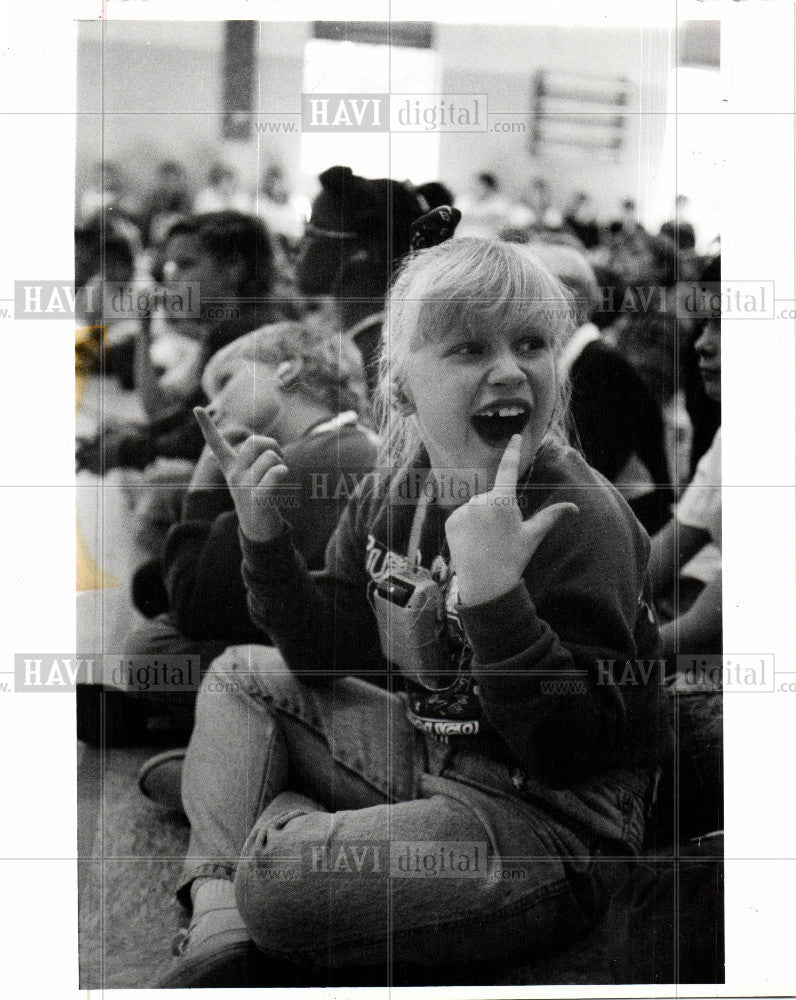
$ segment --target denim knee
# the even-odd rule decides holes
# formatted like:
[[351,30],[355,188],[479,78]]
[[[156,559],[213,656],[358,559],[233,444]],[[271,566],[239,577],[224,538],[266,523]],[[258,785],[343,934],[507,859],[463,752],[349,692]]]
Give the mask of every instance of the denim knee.
[[222,654],[213,660],[204,678],[200,691],[200,700],[203,695],[224,693],[254,695],[268,699],[273,698],[282,699],[295,688],[295,681],[279,652],[274,647],[253,645],[229,646]]

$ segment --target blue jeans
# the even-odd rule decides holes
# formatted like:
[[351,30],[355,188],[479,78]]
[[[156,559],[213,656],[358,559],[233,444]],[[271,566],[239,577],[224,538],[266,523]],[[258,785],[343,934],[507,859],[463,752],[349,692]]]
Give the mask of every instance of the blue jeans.
[[610,867],[594,861],[604,842],[522,795],[511,769],[467,748],[447,747],[418,732],[407,720],[402,697],[355,678],[301,677],[288,671],[275,648],[247,646],[230,648],[214,662],[203,683],[183,777],[183,800],[192,828],[180,898],[188,902],[190,882],[202,876],[234,879],[237,904],[255,943],[268,955],[318,967],[402,961],[429,965],[495,959],[564,943],[587,929],[603,912],[610,897]]

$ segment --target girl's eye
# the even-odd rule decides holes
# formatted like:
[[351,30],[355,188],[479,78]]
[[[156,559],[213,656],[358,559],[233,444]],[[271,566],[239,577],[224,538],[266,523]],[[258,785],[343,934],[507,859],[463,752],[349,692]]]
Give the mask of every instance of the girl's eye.
[[545,338],[540,335],[533,335],[521,339],[516,346],[520,354],[528,355],[547,348],[548,344]]
[[479,343],[473,342],[465,342],[455,346],[450,350],[449,355],[453,356],[466,358],[478,356],[482,353],[483,348]]

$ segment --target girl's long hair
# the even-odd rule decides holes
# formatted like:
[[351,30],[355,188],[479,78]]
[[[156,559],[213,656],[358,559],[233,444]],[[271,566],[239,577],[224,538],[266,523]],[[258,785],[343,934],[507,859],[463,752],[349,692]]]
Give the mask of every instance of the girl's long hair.
[[[574,328],[576,311],[572,298],[560,281],[529,251],[521,245],[476,238],[460,238],[411,254],[399,269],[387,301],[379,376],[375,404],[381,435],[380,465],[395,469],[410,466],[422,445],[416,417],[405,413],[404,374],[407,357],[418,345],[432,341],[441,330],[462,329],[518,330],[541,316],[557,361],[563,343]],[[568,413],[569,391],[567,382],[557,374],[556,401],[545,439],[565,443],[569,441]]]

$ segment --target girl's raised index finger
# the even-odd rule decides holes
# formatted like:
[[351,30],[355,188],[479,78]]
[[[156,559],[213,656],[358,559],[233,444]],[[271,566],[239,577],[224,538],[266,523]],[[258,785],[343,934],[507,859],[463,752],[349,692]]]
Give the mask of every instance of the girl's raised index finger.
[[499,464],[493,488],[500,489],[515,489],[517,485],[522,443],[522,438],[521,434],[514,434],[509,442]]
[[193,413],[199,425],[205,440],[215,456],[222,470],[227,468],[230,461],[235,458],[235,451],[224,438],[208,413],[203,407],[198,406],[193,408]]

